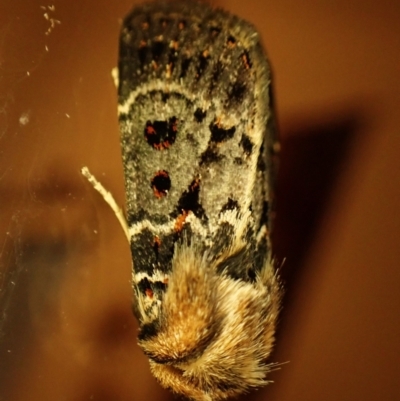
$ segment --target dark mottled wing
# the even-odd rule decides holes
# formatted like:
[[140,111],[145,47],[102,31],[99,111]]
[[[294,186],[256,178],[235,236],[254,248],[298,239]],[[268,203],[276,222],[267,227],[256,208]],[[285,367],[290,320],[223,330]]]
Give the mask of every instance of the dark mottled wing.
[[194,241],[214,258],[231,243],[237,228],[232,217],[242,218],[247,222],[243,234],[249,246],[221,265],[230,275],[252,280],[254,272],[262,268],[269,255],[269,235],[271,195],[271,156],[274,144],[274,122],[271,109],[269,65],[260,45],[258,34],[251,25],[220,10],[215,10],[193,2],[147,4],[135,9],[123,22],[120,44],[119,75],[119,115],[132,253],[135,273],[153,274],[155,268],[167,273],[170,269],[175,242],[184,237],[188,241]]

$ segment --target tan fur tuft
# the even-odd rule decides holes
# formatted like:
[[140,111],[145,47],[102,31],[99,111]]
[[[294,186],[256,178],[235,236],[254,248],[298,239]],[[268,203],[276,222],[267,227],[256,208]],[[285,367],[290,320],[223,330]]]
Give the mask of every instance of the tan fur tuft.
[[216,283],[216,278],[210,269],[203,268],[202,263],[189,248],[185,248],[175,257],[173,270],[168,283],[168,289],[162,302],[161,313],[161,326],[156,336],[150,340],[139,343],[149,357],[159,362],[175,362],[201,354],[205,346],[207,346],[214,336],[219,326],[216,309],[217,295],[214,290]]
[[235,280],[226,275],[216,274],[216,266],[207,264],[205,259],[192,247],[184,245],[176,248],[169,285],[160,309],[160,327],[156,335],[139,343],[150,358],[151,370],[162,385],[186,396],[191,399],[201,401],[221,400],[242,393],[248,389],[266,384],[265,376],[269,369],[266,361],[273,347],[275,329],[281,294],[280,287],[272,266],[268,265],[254,283]]

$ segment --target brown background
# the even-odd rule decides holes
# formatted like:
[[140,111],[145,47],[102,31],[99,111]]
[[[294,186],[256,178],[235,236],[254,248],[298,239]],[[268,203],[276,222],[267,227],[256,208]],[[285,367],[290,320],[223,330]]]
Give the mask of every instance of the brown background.
[[[258,27],[274,67],[277,105],[283,147],[278,192],[278,215],[275,234],[276,253],[280,261],[287,258],[282,269],[287,292],[273,361],[289,362],[271,376],[275,383],[242,399],[292,401],[399,400],[400,312],[400,132],[400,2],[385,0],[313,0],[222,1],[215,3],[253,22]],[[136,345],[137,325],[131,313],[130,256],[125,237],[110,209],[79,174],[80,167],[87,164],[122,204],[124,197],[116,112],[116,95],[110,72],[117,59],[119,20],[131,9],[131,1],[55,0],[55,12],[39,8],[48,5],[41,0],[2,0],[0,6],[0,353],[0,401],[84,401],[172,400],[171,394],[161,389],[149,373],[147,361]],[[50,23],[45,14],[62,22],[46,35]]]

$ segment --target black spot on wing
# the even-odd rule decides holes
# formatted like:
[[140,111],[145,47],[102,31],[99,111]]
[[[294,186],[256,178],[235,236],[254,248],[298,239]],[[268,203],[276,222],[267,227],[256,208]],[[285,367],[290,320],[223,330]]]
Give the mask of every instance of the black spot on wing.
[[208,65],[210,57],[209,53],[206,50],[201,53],[200,54],[198,58],[198,63],[196,71],[196,77],[195,75],[196,80],[200,79],[201,77],[204,73]]
[[[174,116],[167,120],[163,120],[147,121],[144,130],[144,135],[146,139],[150,146],[157,150],[162,150],[167,148],[174,144],[175,142],[178,130],[178,119]],[[165,103],[168,99],[168,95],[162,98]]]
[[213,163],[219,163],[224,157],[225,156],[219,154],[217,149],[216,148],[216,147],[211,144],[209,144],[209,145],[205,151],[204,151],[200,157],[200,166],[207,165],[209,165]]
[[173,48],[171,48],[168,55],[168,61],[167,63],[169,67],[170,74],[172,74],[175,69],[177,61],[178,61],[178,55],[177,51]]
[[216,37],[220,34],[221,30],[221,28],[214,26],[210,28],[210,31],[211,37],[215,38]]
[[166,197],[171,187],[171,180],[168,173],[164,170],[162,170],[157,172],[154,176],[151,181],[151,186],[154,194],[157,198]]
[[151,286],[150,282],[147,277],[145,277],[137,283],[137,287],[140,293],[145,294],[150,288],[151,290]]
[[239,143],[242,147],[247,156],[250,156],[252,152],[254,146],[250,138],[245,134],[243,134],[241,139]]
[[262,172],[266,171],[267,167],[264,150],[264,143],[260,148],[257,163],[257,170]]
[[244,51],[244,52],[241,56],[241,58],[243,65],[246,70],[248,70],[252,68],[252,62],[249,55],[248,51]]
[[143,69],[143,68],[146,63],[148,52],[148,47],[146,43],[147,42],[142,41],[139,46],[138,51],[137,50],[139,62],[141,69]]
[[230,35],[227,40],[227,45],[230,49],[231,48],[235,47],[236,43],[236,38],[231,35]]
[[159,61],[164,51],[165,47],[165,43],[161,41],[155,41],[154,43],[153,41],[151,48],[152,56],[154,61]]
[[195,178],[191,183],[186,191],[184,191],[179,200],[175,213],[173,213],[173,217],[177,217],[179,215],[183,212],[187,213],[189,212],[193,212],[197,218],[206,218],[205,212],[201,204],[199,199],[200,191],[200,185],[201,183],[199,178]]
[[240,209],[239,205],[237,201],[231,198],[228,198],[228,200],[224,206],[222,207],[220,212],[221,214],[226,211],[231,210],[235,210],[239,211]]
[[222,128],[218,122],[214,122],[210,124],[209,128],[211,132],[211,136],[210,140],[213,142],[217,142],[218,143],[231,139],[234,135],[236,129],[235,127],[227,128],[229,129]]
[[199,123],[201,123],[204,119],[206,117],[207,113],[206,111],[199,108],[198,107],[194,113],[195,120]]
[[215,64],[212,70],[211,78],[210,83],[209,90],[210,94],[214,89],[214,88],[218,87],[219,80],[221,75],[223,71],[224,66],[222,62],[218,60]]
[[230,91],[228,95],[229,97],[230,102],[234,102],[238,103],[242,101],[246,92],[247,88],[246,84],[242,82],[235,82],[232,86]]
[[262,209],[258,229],[260,230],[264,224],[267,228],[270,227],[270,212],[271,214],[270,208],[270,204],[268,201],[264,201],[262,207]]
[[180,78],[185,78],[187,74],[189,67],[191,63],[192,59],[191,57],[184,57],[182,58],[180,74]]

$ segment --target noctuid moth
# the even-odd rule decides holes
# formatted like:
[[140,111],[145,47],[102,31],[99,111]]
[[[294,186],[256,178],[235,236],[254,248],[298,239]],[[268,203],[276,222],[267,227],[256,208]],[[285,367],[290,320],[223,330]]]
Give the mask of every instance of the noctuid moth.
[[133,265],[134,312],[140,323],[139,344],[149,358],[151,371],[162,385],[193,400],[206,401],[226,399],[267,383],[266,374],[275,365],[266,363],[272,349],[282,290],[273,263],[270,239],[275,155],[277,148],[272,102],[270,68],[255,30],[248,22],[195,1],[164,3],[157,2],[136,7],[123,21],[120,39],[118,105],[127,206],[127,220],[111,196],[84,167],[83,172],[111,205],[121,222],[130,243]]

